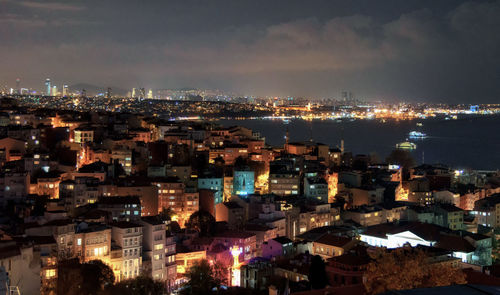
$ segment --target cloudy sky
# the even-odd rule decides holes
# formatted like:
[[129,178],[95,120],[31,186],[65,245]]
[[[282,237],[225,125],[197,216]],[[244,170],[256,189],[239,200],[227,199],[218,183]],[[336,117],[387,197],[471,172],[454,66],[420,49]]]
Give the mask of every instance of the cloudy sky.
[[414,0],[210,0],[157,0],[104,0],[70,1],[0,0],[0,84],[15,85],[15,78],[20,77],[24,87],[42,88],[44,79],[49,77],[57,84],[91,83],[100,86],[162,88],[190,87],[219,89],[254,95],[338,97],[341,90],[351,90],[358,98],[448,102],[500,102],[500,1]]

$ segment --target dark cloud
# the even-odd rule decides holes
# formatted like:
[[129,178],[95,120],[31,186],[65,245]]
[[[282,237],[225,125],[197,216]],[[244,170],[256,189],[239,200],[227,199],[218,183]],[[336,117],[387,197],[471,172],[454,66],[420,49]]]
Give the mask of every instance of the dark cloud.
[[360,97],[459,102],[498,101],[500,93],[500,1],[479,1],[459,3],[455,1],[349,1],[200,1],[152,1],[147,3],[131,1],[42,2],[22,1],[15,3],[0,0],[8,8],[0,12],[0,35],[4,41],[0,45],[0,56],[4,57],[0,81],[13,81],[17,76],[39,88],[46,75],[61,83],[85,82],[126,87],[181,87],[186,86],[215,88],[261,95],[338,96],[341,90],[349,89]]
[[52,2],[46,2],[24,1],[16,1],[15,3],[24,7],[35,9],[40,9],[56,11],[79,11],[85,9],[85,8],[81,6],[64,3]]

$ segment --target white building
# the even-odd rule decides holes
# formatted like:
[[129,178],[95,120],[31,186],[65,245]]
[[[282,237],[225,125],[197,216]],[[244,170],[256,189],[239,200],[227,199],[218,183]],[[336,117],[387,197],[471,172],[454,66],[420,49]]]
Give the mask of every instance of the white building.
[[112,228],[112,241],[118,246],[122,248],[122,269],[120,273],[120,280],[135,278],[141,274],[142,266],[142,250],[143,230],[142,225],[129,222],[123,221],[111,224]]
[[166,229],[165,224],[161,219],[156,216],[152,216],[148,217],[143,217],[139,222],[143,227],[143,265],[144,273],[155,280],[165,281],[167,276],[166,271],[165,249],[166,241]]

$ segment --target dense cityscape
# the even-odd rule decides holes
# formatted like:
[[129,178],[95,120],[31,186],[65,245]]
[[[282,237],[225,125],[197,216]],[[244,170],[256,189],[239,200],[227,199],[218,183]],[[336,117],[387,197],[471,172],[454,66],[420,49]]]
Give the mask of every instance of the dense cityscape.
[[[68,272],[82,272],[85,265],[101,261],[114,280],[85,287],[114,293],[144,276],[160,283],[162,292],[192,292],[192,272],[208,268],[218,282],[210,288],[244,288],[256,293],[277,292],[299,293],[310,289],[329,290],[349,290],[350,294],[377,293],[391,286],[380,286],[379,266],[373,250],[381,247],[393,255],[392,249],[402,249],[423,257],[430,265],[458,273],[447,283],[479,283],[483,280],[497,280],[492,274],[499,251],[494,230],[500,225],[500,173],[496,171],[461,171],[440,165],[416,165],[405,148],[395,149],[384,162],[376,162],[367,155],[354,155],[344,149],[342,141],[336,148],[312,141],[291,143],[287,138],[284,146],[269,146],[257,131],[238,126],[222,127],[216,121],[190,120],[168,120],[129,112],[79,111],[34,104],[26,105],[26,97],[11,96],[2,98],[0,149],[1,153],[2,215],[2,264],[8,285],[22,294],[80,294],[73,288],[84,288],[86,280],[76,284]],[[183,104],[214,110],[211,102],[175,102]],[[321,270],[324,277],[316,283],[311,276],[317,269]],[[44,101],[61,101],[61,97],[43,97]],[[81,105],[95,100],[80,96]]]
[[193,1],[75,0],[0,0],[0,295],[234,295],[393,295],[500,294],[500,50],[500,0],[445,0],[366,1],[360,0]]

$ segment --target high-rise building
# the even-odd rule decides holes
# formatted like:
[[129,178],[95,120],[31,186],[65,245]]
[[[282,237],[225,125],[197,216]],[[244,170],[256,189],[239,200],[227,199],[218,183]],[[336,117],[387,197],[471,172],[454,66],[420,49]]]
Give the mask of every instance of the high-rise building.
[[149,89],[147,96],[148,99],[153,99],[153,93],[152,89]]
[[17,94],[21,94],[21,90],[20,83],[21,82],[20,78],[17,78],[16,81],[16,92]]
[[62,95],[64,96],[68,96],[68,85],[66,84],[63,85]]
[[137,93],[136,88],[134,88],[132,89],[132,93],[131,97],[133,98],[137,97]]
[[51,94],[51,82],[49,78],[47,78],[45,82],[46,89],[46,93],[44,93],[48,96],[52,95]]
[[52,89],[51,95],[53,96],[57,96],[59,94],[58,91],[57,86],[54,85],[52,88]]
[[352,92],[348,91],[342,91],[341,95],[342,97],[343,102],[350,102],[354,100],[354,96],[353,96]]

